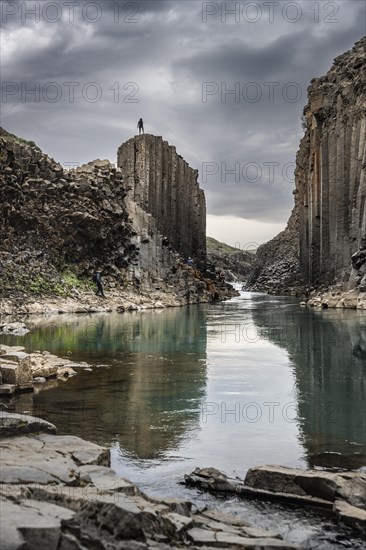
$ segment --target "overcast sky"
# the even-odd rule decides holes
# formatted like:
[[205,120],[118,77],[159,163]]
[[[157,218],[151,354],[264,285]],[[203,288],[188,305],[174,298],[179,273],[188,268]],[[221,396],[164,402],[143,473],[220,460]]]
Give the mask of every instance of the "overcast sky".
[[184,0],[88,1],[84,0],[30,1],[11,1],[1,0],[1,43],[2,103],[1,125],[11,132],[34,141],[47,153],[63,164],[87,162],[96,158],[108,158],[115,163],[117,147],[136,133],[137,120],[142,115],[145,125],[145,132],[163,136],[200,173],[199,180],[206,193],[209,235],[242,248],[251,248],[271,238],[284,228],[293,205],[293,171],[296,152],[302,135],[301,114],[307,99],[307,88],[312,78],[326,73],[335,57],[347,50],[366,33],[366,0],[298,0],[294,1],[262,0],[235,2],[207,2]]

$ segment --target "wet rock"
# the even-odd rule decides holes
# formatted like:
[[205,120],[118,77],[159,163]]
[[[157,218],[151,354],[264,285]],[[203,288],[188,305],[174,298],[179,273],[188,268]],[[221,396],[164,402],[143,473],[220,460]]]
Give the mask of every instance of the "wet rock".
[[334,510],[338,516],[344,523],[366,535],[366,510],[364,509],[353,506],[342,500],[336,500],[334,506]]
[[0,356],[4,356],[6,354],[10,352],[24,352],[25,350],[26,349],[22,346],[9,346],[2,344],[0,344]]
[[4,361],[8,361],[13,362],[21,366],[25,367],[30,368],[31,365],[30,360],[30,355],[26,353],[23,351],[19,351],[15,348],[8,348],[8,349],[7,353],[3,354],[2,353],[0,364]]
[[358,472],[338,473],[334,473],[322,471],[305,471],[298,469],[273,466],[264,466],[249,469],[245,478],[245,485],[256,489],[260,489],[276,493],[286,493],[296,495],[313,497],[326,500],[333,502],[340,497],[350,504],[359,507],[366,506],[366,476]]
[[235,479],[228,478],[225,474],[214,468],[197,468],[190,474],[184,477],[186,485],[197,486],[207,490],[221,492],[238,492],[238,487],[243,485],[243,482]]
[[[339,519],[344,518],[344,522],[358,530],[364,530],[366,497],[366,475],[362,472],[350,472],[334,473],[315,470],[308,471],[277,466],[264,466],[249,469],[244,481],[229,478],[224,474],[213,468],[196,469],[190,474],[185,476],[185,483],[208,491],[238,494],[247,497],[268,500],[280,500],[284,502],[323,508],[334,512]],[[250,527],[242,526],[242,530],[247,536],[254,535],[260,537],[264,535]],[[270,534],[275,538],[276,534]],[[221,521],[226,521],[223,517]]]
[[174,534],[173,528],[169,529],[170,525],[152,510],[147,512],[140,510],[134,503],[126,502],[109,503],[94,501],[96,502],[86,502],[76,514],[71,518],[63,523],[63,532],[73,534],[77,532],[79,541],[87,546],[85,548],[92,548],[98,541],[102,540],[105,547],[108,545],[112,548],[116,540],[132,540],[142,542],[146,542],[146,535],[150,535],[154,539],[154,535],[164,536],[166,541],[169,541],[169,536]]
[[8,413],[4,411],[0,411],[0,438],[29,434],[44,433],[56,434],[57,431],[56,426],[40,418],[27,415],[21,415],[13,413]]
[[57,378],[66,380],[68,378],[76,375],[77,374],[75,370],[73,368],[69,367],[62,367],[57,369]]
[[190,530],[189,530],[187,534],[194,544],[201,546],[206,545],[211,545],[217,543],[215,533],[211,531],[201,528],[196,527]]

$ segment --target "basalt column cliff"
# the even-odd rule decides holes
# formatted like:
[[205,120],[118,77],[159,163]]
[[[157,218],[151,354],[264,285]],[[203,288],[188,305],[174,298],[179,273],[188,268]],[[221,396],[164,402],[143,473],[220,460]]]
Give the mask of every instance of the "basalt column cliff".
[[[212,281],[211,274],[206,271],[205,208],[204,192],[198,188],[197,173],[161,137],[137,136],[119,147],[117,168],[107,160],[96,160],[67,171],[35,145],[0,128],[0,316],[14,313],[40,313],[54,311],[104,311],[180,305],[228,298],[235,293],[229,285]],[[102,269],[106,299],[96,296],[91,274],[97,268]],[[194,260],[192,268],[185,262],[190,255]]]
[[176,153],[175,147],[170,145],[159,136],[147,135],[136,136],[125,143],[118,149],[118,165],[122,171],[129,198],[155,218],[158,228],[169,240],[174,248],[185,258],[191,256],[199,267],[204,267],[206,256],[206,210],[204,192],[197,186],[198,171],[191,168],[183,158]]
[[306,130],[297,155],[295,201],[295,207],[285,231],[267,244],[260,247],[255,272],[252,278],[253,287],[280,292],[291,289],[331,290],[329,305],[338,305],[341,299],[340,294],[347,293],[353,307],[363,300],[366,289],[366,212],[365,208],[366,178],[366,38],[362,38],[351,50],[336,58],[331,69],[324,77],[313,79],[308,90],[309,101],[304,110],[304,122]]

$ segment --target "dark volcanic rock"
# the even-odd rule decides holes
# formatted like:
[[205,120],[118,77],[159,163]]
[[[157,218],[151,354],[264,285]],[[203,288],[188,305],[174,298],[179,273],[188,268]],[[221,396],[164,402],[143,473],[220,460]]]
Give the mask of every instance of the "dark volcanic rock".
[[166,235],[175,250],[180,251],[185,259],[192,257],[200,268],[204,268],[206,257],[206,206],[204,193],[198,183],[198,170],[191,168],[185,160],[176,152],[176,148],[170,145],[159,136],[146,135],[136,136],[122,145],[118,151],[118,165],[126,176],[129,197],[139,206],[154,217],[161,234]]
[[306,131],[297,154],[295,178],[295,207],[285,231],[259,249],[255,268],[251,280],[251,288],[285,293],[290,287],[304,291],[308,287],[317,289],[338,283],[346,286],[342,290],[357,288],[361,291],[366,291],[366,211],[365,207],[366,181],[366,38],[362,38],[352,49],[336,59],[331,69],[324,77],[313,79],[308,91],[309,102],[303,111]]
[[[121,168],[117,168],[106,160],[96,160],[72,170],[65,170],[36,146],[0,129],[0,289],[0,298],[9,299],[13,309],[20,309],[34,297],[58,296],[81,302],[95,297],[91,276],[96,267],[102,269],[109,296],[114,293],[114,302],[111,309],[124,306],[121,291],[128,290],[139,298],[142,293],[151,301],[153,307],[168,294],[167,305],[179,305],[229,297],[232,293],[228,287],[216,288],[197,271],[204,270],[206,259],[205,228],[205,199],[197,181],[197,170],[193,170],[162,138],[154,136],[138,136],[120,147],[118,158]],[[188,256],[193,257],[193,269],[185,269]],[[7,302],[1,310],[10,313]],[[34,309],[42,312],[42,304]],[[88,310],[94,305],[89,303]]]

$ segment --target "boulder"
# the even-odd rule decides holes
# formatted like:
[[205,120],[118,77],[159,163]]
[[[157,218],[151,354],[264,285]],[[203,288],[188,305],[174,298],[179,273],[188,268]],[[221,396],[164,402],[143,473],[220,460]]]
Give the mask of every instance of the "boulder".
[[33,377],[30,364],[30,356],[23,352],[15,352],[2,355],[0,361],[0,370],[3,384],[12,384],[16,386],[18,390],[28,390],[33,388]]
[[366,476],[360,472],[335,473],[315,470],[305,470],[276,466],[259,466],[261,467],[250,468],[247,473],[244,482],[246,486],[275,493],[282,493],[303,496],[313,497],[333,502],[339,498],[343,499],[350,504],[354,506],[362,507],[366,506]]
[[23,415],[1,411],[0,414],[0,436],[1,438],[28,434],[45,433],[55,434],[57,431],[56,426],[40,418],[27,415]]

